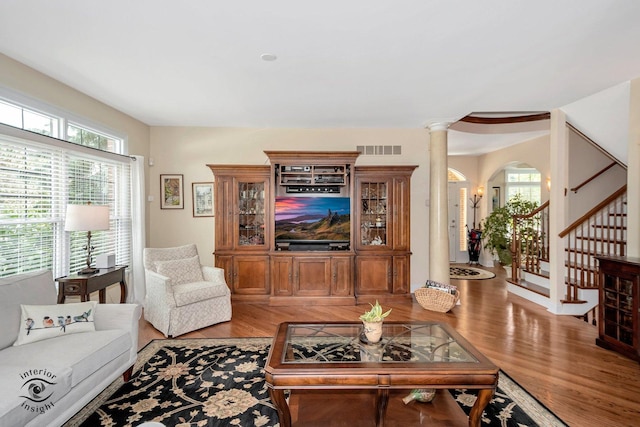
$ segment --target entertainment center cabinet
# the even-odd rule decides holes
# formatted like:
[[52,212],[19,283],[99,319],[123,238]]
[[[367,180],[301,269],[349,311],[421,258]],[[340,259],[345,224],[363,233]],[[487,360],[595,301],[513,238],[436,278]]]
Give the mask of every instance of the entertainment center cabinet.
[[410,180],[415,166],[354,166],[359,153],[354,151],[329,152],[265,151],[270,162],[269,166],[207,164],[215,178],[215,266],[223,268],[234,301],[267,302],[271,305],[305,304],[328,305],[353,305],[360,299],[367,301],[410,297]]

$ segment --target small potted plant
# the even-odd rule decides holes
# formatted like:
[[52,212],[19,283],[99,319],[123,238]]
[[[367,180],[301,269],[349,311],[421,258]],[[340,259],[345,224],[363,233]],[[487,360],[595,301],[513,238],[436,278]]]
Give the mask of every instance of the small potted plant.
[[382,333],[382,327],[383,321],[390,313],[393,309],[383,312],[382,308],[377,300],[374,306],[370,302],[371,308],[359,317],[363,323],[365,336],[369,343],[376,343],[381,339]]

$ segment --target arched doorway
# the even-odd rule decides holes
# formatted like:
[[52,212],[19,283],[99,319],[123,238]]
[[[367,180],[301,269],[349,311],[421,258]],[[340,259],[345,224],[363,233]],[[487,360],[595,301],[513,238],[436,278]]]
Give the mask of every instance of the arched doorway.
[[535,202],[539,205],[548,199],[548,191],[546,191],[547,180],[543,178],[542,173],[537,169],[529,164],[522,162],[511,162],[499,170],[494,173],[488,182],[488,213],[499,207],[503,206],[510,198],[516,194],[520,194],[524,199]]

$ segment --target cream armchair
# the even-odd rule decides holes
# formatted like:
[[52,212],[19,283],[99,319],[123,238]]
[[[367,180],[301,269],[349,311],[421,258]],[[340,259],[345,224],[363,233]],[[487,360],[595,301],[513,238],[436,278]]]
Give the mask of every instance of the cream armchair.
[[167,337],[178,336],[182,334],[231,319],[231,308],[230,291],[226,283],[223,269],[213,267],[201,266],[195,244],[171,248],[144,248],[144,261],[146,284],[146,293],[144,309],[144,318]]

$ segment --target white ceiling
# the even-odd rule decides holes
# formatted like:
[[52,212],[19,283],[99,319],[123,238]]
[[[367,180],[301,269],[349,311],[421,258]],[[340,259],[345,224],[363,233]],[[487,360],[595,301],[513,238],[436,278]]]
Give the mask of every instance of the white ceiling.
[[[419,128],[436,121],[454,121],[474,111],[543,111],[564,106],[640,75],[640,0],[401,0],[327,0],[320,2],[293,0],[182,0],[1,0],[0,5],[0,52],[13,58],[150,125],[269,127],[350,127]],[[459,150],[452,134],[453,150],[465,154],[485,150],[486,142],[461,142]],[[259,59],[262,53],[276,54],[277,60],[269,62]]]

